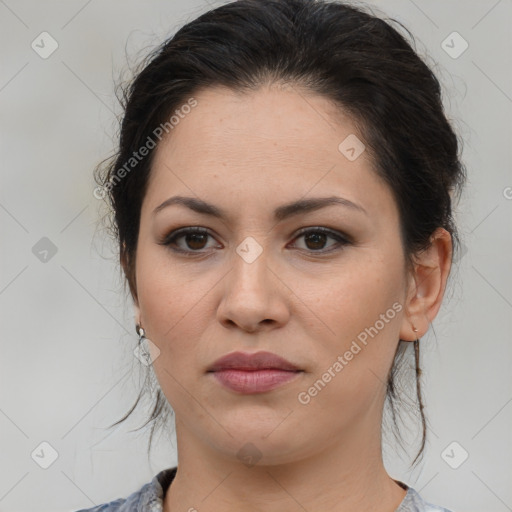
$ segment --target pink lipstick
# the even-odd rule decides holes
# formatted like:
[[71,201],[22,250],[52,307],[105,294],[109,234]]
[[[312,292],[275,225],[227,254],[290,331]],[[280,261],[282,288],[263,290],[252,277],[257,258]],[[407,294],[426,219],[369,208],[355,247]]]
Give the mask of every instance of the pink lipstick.
[[240,352],[233,352],[219,359],[208,369],[221,384],[234,391],[245,394],[262,393],[276,388],[296,378],[302,371],[297,366],[275,354],[268,352],[259,352],[251,354]]

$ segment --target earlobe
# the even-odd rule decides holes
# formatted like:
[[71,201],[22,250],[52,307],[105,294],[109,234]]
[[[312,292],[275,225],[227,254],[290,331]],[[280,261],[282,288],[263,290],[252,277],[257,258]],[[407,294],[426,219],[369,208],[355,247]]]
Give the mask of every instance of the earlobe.
[[134,302],[134,316],[135,324],[138,325],[142,325],[141,320],[141,315],[140,308],[137,303]]
[[[441,306],[451,265],[452,249],[452,242],[451,235],[443,228],[438,228],[431,237],[431,246],[415,256],[414,269],[409,288],[409,292],[405,309],[407,313],[400,334],[401,339],[411,341],[421,337],[427,332],[430,324],[436,316]],[[412,329],[411,324],[416,330]]]

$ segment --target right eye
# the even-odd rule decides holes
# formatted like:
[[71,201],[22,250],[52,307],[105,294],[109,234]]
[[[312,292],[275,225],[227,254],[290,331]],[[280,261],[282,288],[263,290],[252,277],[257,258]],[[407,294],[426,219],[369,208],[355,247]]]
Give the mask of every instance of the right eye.
[[[168,246],[173,251],[187,255],[191,255],[205,253],[200,249],[204,249],[208,238],[213,236],[205,229],[200,227],[189,227],[185,228],[181,228],[166,235],[160,243],[162,245]],[[182,239],[185,240],[181,246],[177,242]]]

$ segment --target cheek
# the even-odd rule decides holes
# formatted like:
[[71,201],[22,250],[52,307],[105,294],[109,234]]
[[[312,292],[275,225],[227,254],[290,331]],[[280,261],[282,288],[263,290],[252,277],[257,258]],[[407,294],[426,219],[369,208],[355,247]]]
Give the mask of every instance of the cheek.
[[325,278],[325,285],[316,289],[324,291],[316,300],[315,311],[319,312],[317,325],[326,325],[329,329],[322,328],[323,336],[315,336],[315,358],[317,363],[307,383],[316,387],[310,391],[319,395],[317,402],[327,404],[333,401],[349,408],[364,407],[383,391],[389,370],[392,364],[399,337],[403,306],[402,287],[404,278],[399,264],[400,260],[359,258],[357,262],[338,269]]
[[[191,383],[197,376],[200,366],[198,355],[199,350],[198,345],[205,327],[200,321],[207,319],[207,314],[201,310],[205,303],[200,300],[204,293],[199,293],[198,286],[189,280],[186,274],[175,270],[171,272],[167,265],[148,261],[141,257],[139,277],[139,299],[142,321],[152,342],[157,346],[160,352],[152,364],[161,389],[170,405],[176,413],[187,410],[190,406],[190,397]],[[194,413],[199,416],[202,412],[198,410]]]
[[[386,322],[381,334],[385,337],[398,329],[397,312],[398,307],[392,308],[393,304],[403,302],[403,293],[404,277],[401,272],[400,261],[395,258],[383,256],[379,258],[359,254],[351,260],[343,260],[343,264],[333,267],[321,278],[316,277],[314,285],[310,282],[305,282],[300,292],[318,313],[318,317],[330,328],[329,344],[336,343],[336,349],[342,348],[344,343],[356,337],[359,333],[372,326],[391,308],[386,320],[396,320]],[[316,290],[316,297],[312,297],[312,289]]]
[[161,351],[154,363],[159,379],[163,378],[168,385],[173,386],[169,373],[182,381],[184,375],[198,368],[194,357],[197,352],[195,344],[201,337],[204,326],[200,323],[207,320],[207,315],[201,309],[205,305],[204,297],[205,291],[187,272],[181,271],[179,266],[171,268],[169,258],[165,258],[165,251],[160,250],[144,251],[143,248],[137,256],[137,284],[142,323],[146,330],[147,336]]
[[203,288],[208,285],[203,280],[190,272],[190,265],[187,267],[173,261],[166,249],[147,240],[140,244],[137,256],[136,277],[138,294],[142,317],[149,329],[150,325],[154,336],[162,341],[181,329],[194,327],[198,318],[201,298],[205,292]]

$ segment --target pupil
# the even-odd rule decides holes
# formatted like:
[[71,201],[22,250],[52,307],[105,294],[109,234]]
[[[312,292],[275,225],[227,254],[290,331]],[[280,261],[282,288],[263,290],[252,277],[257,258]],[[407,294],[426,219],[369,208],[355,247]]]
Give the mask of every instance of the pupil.
[[[187,236],[187,244],[193,249],[201,249],[202,247],[200,241],[199,244],[201,246],[195,246],[194,244],[199,241],[197,240],[203,238],[203,242],[206,235],[202,234],[190,234],[188,235]],[[190,242],[190,239],[192,239],[192,242]]]
[[307,235],[306,236],[306,243],[312,239],[313,239],[313,244],[319,243],[321,245],[319,246],[309,247],[309,244],[308,246],[309,248],[316,249],[322,248],[325,242],[325,239],[326,235],[322,233],[311,233]]

